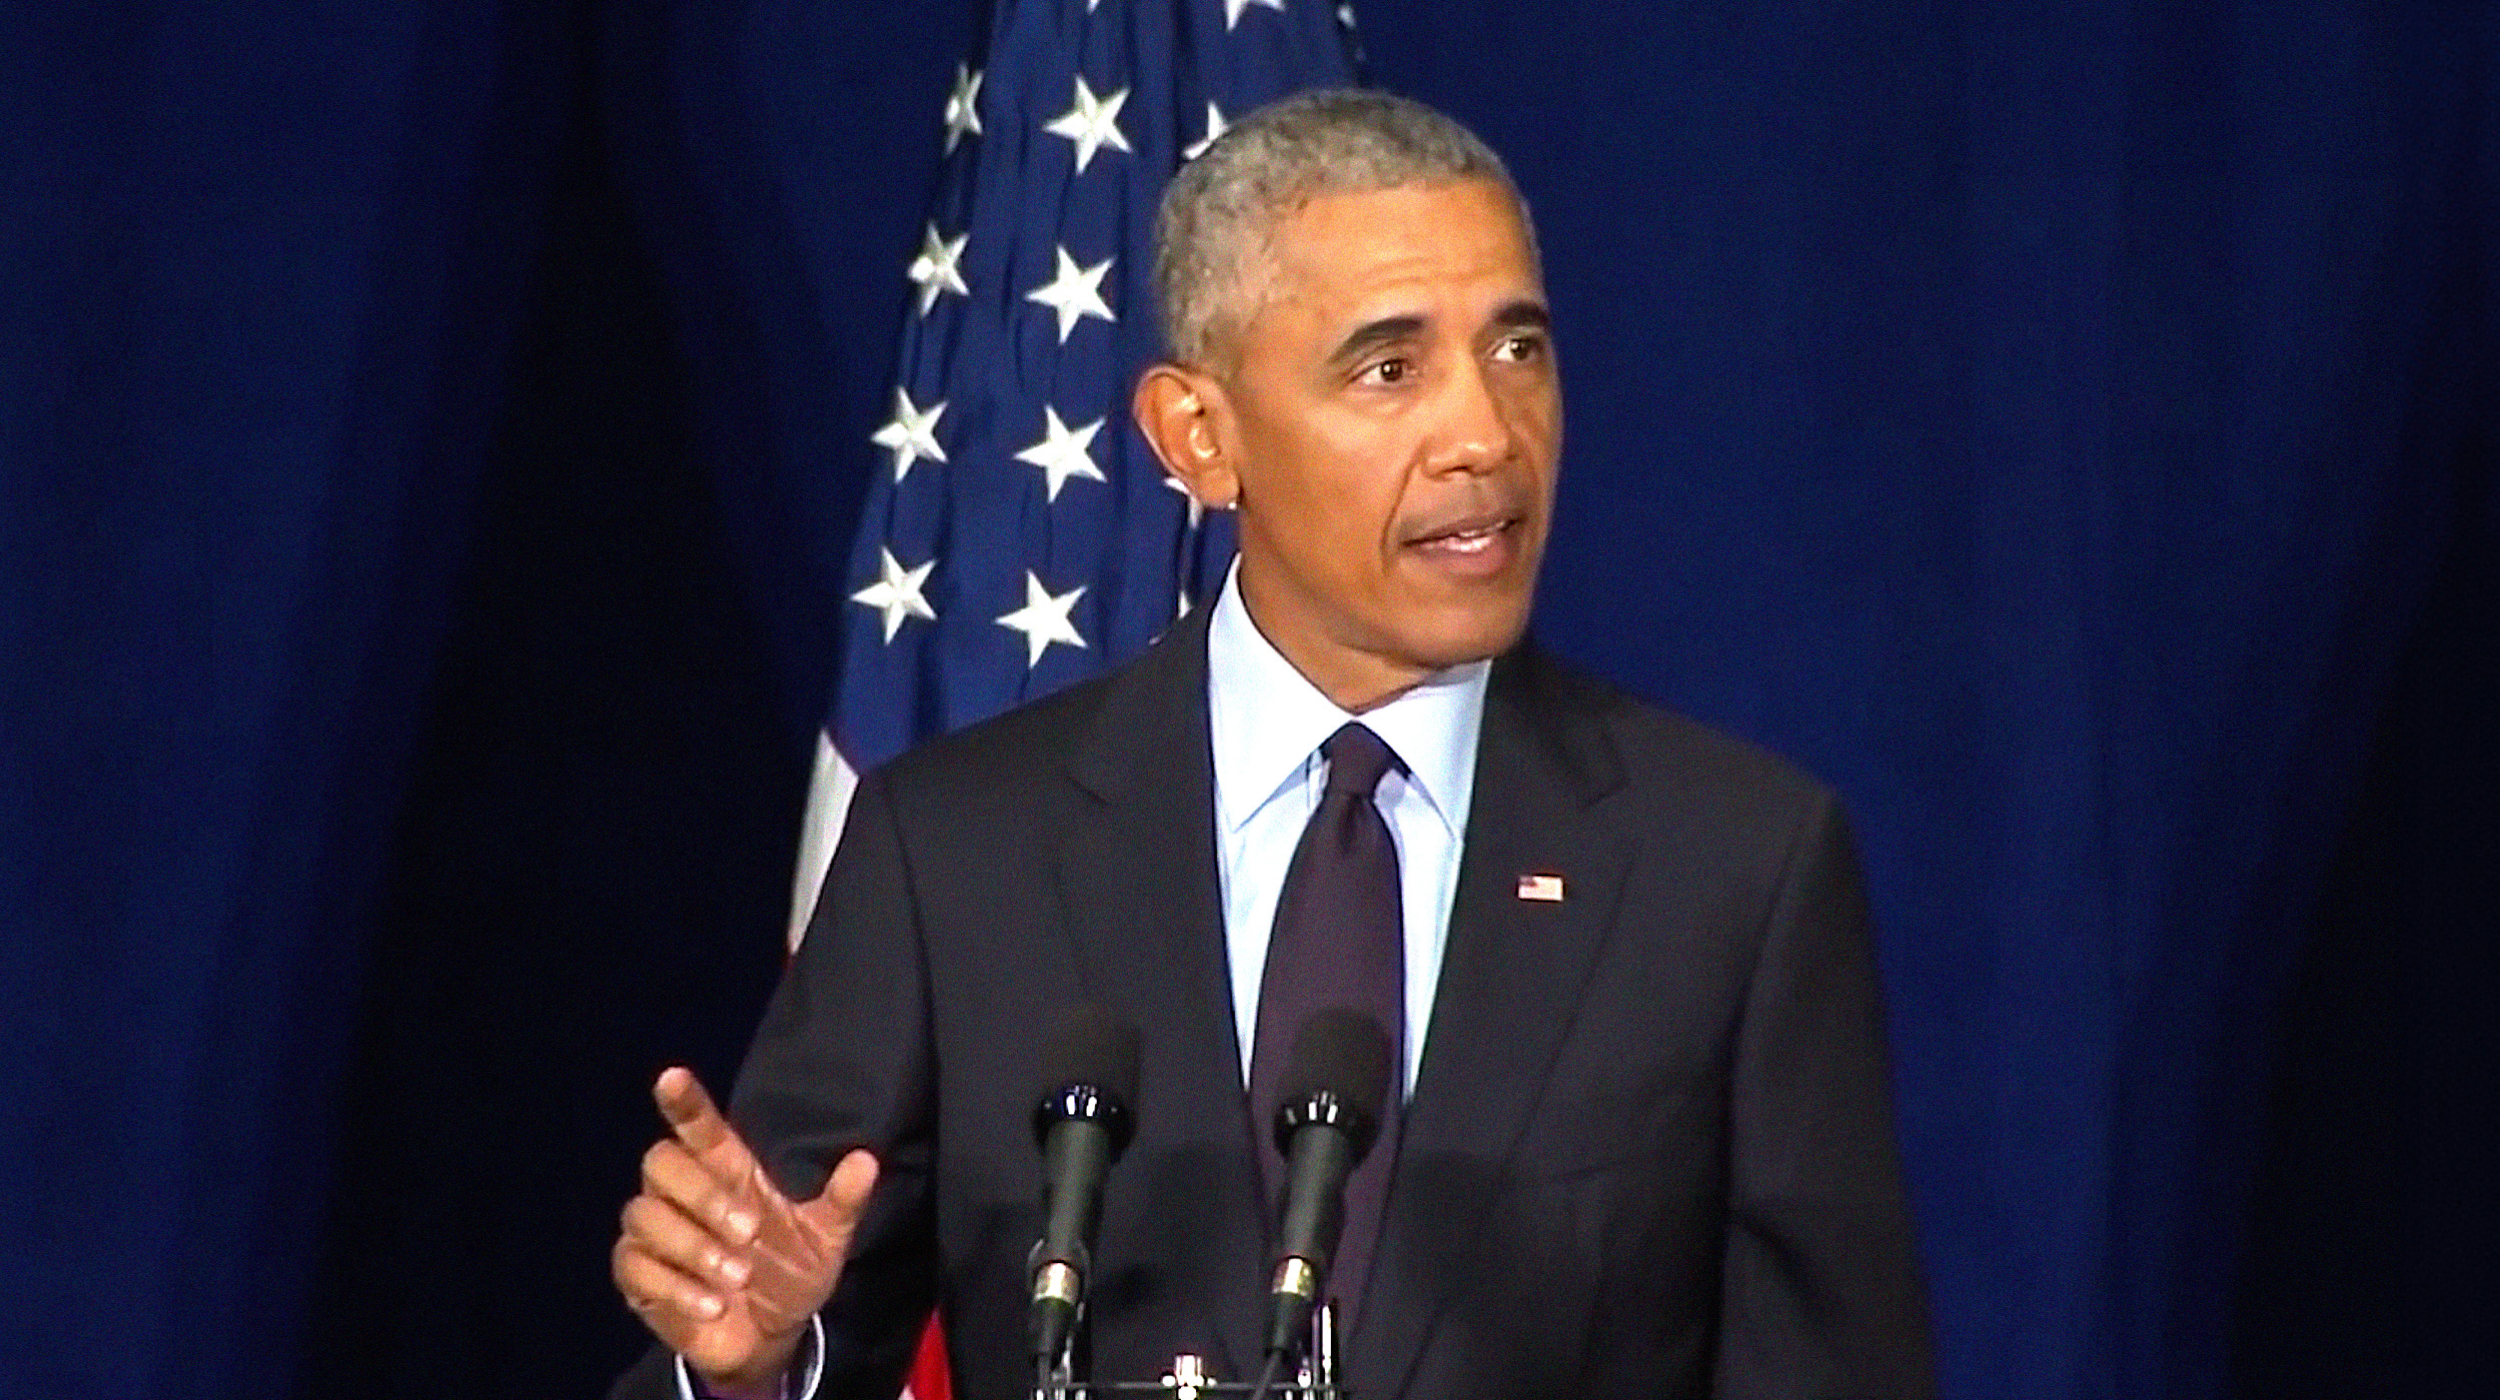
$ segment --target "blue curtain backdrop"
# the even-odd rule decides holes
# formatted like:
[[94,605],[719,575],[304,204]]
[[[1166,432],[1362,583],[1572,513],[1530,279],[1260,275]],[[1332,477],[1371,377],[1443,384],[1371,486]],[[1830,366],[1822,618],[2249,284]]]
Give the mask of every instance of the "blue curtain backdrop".
[[[0,7],[0,1293],[0,1396],[543,1396],[594,1391],[638,1346],[604,1279],[607,1241],[652,1124],[643,1086],[672,1059],[725,1077],[773,975],[811,732],[824,707],[850,544],[954,67],[980,28],[971,2],[365,3]],[[1953,1400],[2488,1393],[2494,1342],[2500,971],[2500,645],[2500,19],[2490,5],[2304,0],[1632,5],[1375,0],[1359,6],[1374,79],[1458,112],[1508,154],[1541,222],[1567,375],[1566,482],[1539,630],[1619,682],[1790,752],[1843,787],[1859,819],[1882,923],[1908,1153]]]

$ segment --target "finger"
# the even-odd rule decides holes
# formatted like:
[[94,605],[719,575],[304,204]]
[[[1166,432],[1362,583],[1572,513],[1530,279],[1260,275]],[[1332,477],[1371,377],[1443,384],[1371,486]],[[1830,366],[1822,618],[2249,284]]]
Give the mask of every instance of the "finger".
[[681,1142],[664,1137],[645,1153],[642,1165],[643,1192],[668,1202],[713,1232],[726,1246],[742,1246],[754,1239],[763,1220],[756,1199],[738,1183],[725,1182],[691,1154]]
[[632,1238],[621,1237],[612,1252],[612,1278],[629,1307],[641,1316],[665,1341],[678,1346],[692,1327],[717,1320],[725,1314],[726,1303],[718,1293],[639,1246]]
[[865,1207],[881,1172],[879,1160],[867,1149],[855,1149],[844,1156],[828,1183],[826,1193],[844,1204],[851,1214],[856,1215]]
[[[842,1259],[881,1171],[877,1159],[865,1149],[856,1149],[843,1157],[817,1197],[789,1208],[808,1253]],[[758,1241],[773,1233],[769,1220]]]
[[673,1135],[709,1167],[726,1176],[743,1176],[756,1161],[696,1077],[681,1066],[664,1070],[654,1083],[653,1096]]
[[711,1286],[735,1290],[747,1284],[753,1269],[741,1251],[724,1244],[713,1232],[669,1201],[650,1195],[639,1195],[627,1204],[622,1219],[623,1234],[642,1249],[685,1274]]
[[844,1156],[829,1177],[823,1190],[809,1205],[808,1213],[822,1221],[840,1220],[846,1226],[863,1212],[879,1176],[880,1166],[875,1156],[865,1149],[855,1149]]

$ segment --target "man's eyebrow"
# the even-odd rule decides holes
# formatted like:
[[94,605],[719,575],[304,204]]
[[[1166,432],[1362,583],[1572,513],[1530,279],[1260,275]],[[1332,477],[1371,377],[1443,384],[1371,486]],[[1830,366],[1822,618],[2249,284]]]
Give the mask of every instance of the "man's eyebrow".
[[[1381,346],[1415,338],[1423,333],[1427,324],[1425,317],[1413,314],[1399,314],[1376,319],[1358,326],[1343,339],[1328,358],[1330,363],[1342,363],[1355,359]],[[1489,322],[1494,329],[1505,331],[1531,330],[1551,331],[1551,314],[1542,302],[1524,298],[1506,304],[1496,311]]]
[[1503,330],[1527,330],[1550,331],[1552,324],[1551,311],[1540,301],[1522,299],[1508,303],[1498,310],[1491,319],[1492,327]]
[[1402,314],[1379,318],[1358,326],[1346,336],[1329,356],[1329,363],[1340,363],[1354,359],[1377,347],[1417,337],[1425,330],[1426,322],[1422,315]]

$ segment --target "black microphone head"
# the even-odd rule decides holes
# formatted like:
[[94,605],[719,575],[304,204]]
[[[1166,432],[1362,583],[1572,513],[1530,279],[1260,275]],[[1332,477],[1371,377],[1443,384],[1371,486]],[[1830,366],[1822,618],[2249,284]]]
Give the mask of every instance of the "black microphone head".
[[1032,1127],[1039,1144],[1053,1124],[1072,1119],[1100,1122],[1109,1133],[1114,1156],[1125,1150],[1134,1132],[1133,1107],[1137,1099],[1140,1076],[1139,1034],[1133,1025],[1099,1005],[1081,1004],[1063,1015],[1040,1060],[1043,1073]]
[[1350,1009],[1332,1006],[1313,1013],[1300,1028],[1280,1084],[1282,1094],[1274,1131],[1279,1150],[1290,1154],[1294,1130],[1313,1122],[1329,1123],[1346,1133],[1356,1164],[1367,1154],[1377,1135],[1391,1073],[1392,1048],[1388,1035],[1372,1017]]

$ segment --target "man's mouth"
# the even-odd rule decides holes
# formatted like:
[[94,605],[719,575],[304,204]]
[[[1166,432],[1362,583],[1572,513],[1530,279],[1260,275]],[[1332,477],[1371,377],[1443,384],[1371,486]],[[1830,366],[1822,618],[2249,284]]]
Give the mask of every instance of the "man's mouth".
[[1438,563],[1499,570],[1516,553],[1518,529],[1524,517],[1514,511],[1471,516],[1431,528],[1407,541],[1406,547]]

